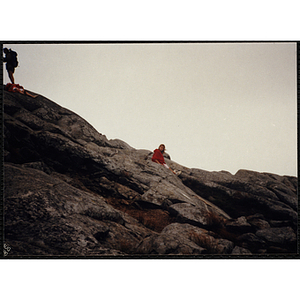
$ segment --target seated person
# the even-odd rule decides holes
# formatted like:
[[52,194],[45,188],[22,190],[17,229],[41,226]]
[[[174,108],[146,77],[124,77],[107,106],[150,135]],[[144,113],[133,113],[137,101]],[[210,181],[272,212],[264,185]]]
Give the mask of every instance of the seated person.
[[152,161],[158,163],[171,170],[175,175],[179,175],[178,170],[177,172],[172,170],[165,162],[163,154],[165,151],[165,145],[163,144],[161,144],[158,149],[155,149],[152,157]]
[[31,97],[35,98],[39,95],[33,95],[26,91],[23,87],[18,84],[15,84],[7,83],[5,87],[3,88],[7,91],[12,92],[16,92],[27,95]]

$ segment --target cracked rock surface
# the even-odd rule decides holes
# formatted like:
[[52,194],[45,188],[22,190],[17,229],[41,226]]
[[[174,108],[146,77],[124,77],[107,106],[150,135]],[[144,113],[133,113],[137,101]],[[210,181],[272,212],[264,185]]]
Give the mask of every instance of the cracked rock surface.
[[216,172],[187,168],[176,163],[166,153],[166,162],[174,169],[181,170],[178,177],[162,166],[151,161],[152,151],[144,149],[135,149],[122,140],[109,140],[78,115],[58,105],[54,102],[40,95],[34,99],[28,96],[4,91],[4,214],[5,224],[4,239],[11,249],[9,256],[72,256],[138,256],[165,255],[169,256],[218,254],[225,255],[239,255],[296,253],[297,231],[297,191],[298,181],[295,177],[241,170],[234,175],[224,171]]

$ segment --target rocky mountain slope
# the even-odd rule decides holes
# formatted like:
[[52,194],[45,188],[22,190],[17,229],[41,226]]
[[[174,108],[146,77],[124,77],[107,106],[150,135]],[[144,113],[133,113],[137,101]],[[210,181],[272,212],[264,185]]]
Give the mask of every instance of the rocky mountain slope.
[[121,257],[125,256],[142,257],[181,255],[193,256],[212,254],[233,256],[242,255],[297,254],[297,193],[298,179],[294,177],[240,170],[234,175],[224,171],[216,172],[187,168],[176,163],[166,156],[167,164],[182,172],[178,177],[162,166],[151,161],[152,152],[148,150],[137,150],[120,140],[109,140],[79,116],[40,95],[34,99],[28,96],[4,91],[4,179],[4,239],[10,250],[8,256],[14,257],[27,256],[68,256]]

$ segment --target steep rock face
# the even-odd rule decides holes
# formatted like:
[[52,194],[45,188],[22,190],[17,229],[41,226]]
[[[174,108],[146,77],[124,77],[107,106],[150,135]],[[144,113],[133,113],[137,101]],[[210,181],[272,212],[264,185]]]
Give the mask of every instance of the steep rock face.
[[[41,96],[34,99],[24,95],[4,92],[4,110],[5,204],[5,240],[11,247],[10,255],[114,255],[182,255],[217,254],[286,253],[296,252],[297,202],[297,178],[241,170],[235,175],[225,172],[212,172],[186,168],[166,158],[166,162],[183,173],[178,177],[165,168],[151,161],[151,151],[134,149],[121,140],[109,140],[76,114]],[[280,230],[281,239],[276,238],[276,230]]]

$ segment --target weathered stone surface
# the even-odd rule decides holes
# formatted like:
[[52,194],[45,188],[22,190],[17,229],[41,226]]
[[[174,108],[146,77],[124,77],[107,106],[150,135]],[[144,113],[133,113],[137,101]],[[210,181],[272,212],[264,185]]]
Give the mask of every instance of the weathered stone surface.
[[231,254],[234,255],[252,255],[252,253],[247,249],[237,246],[235,246]]
[[203,254],[207,252],[206,249],[202,248],[184,236],[182,235],[178,235],[162,233],[156,236],[152,236],[144,239],[142,243],[137,247],[137,252],[141,254],[147,254],[172,255],[176,254],[187,255],[192,255]]
[[246,217],[243,216],[236,219],[237,220],[230,221],[226,223],[226,229],[231,232],[235,232],[242,233],[250,232],[251,230],[251,226],[247,221]]
[[266,221],[265,222],[264,218],[262,214],[255,214],[257,215],[248,216],[247,218],[247,222],[252,225],[252,229],[253,227],[255,231],[259,229],[263,229],[270,228],[270,224]]
[[234,175],[223,172],[209,172],[191,168],[190,172],[183,170],[181,176],[183,183],[187,185],[201,196],[216,204],[235,218],[260,212],[267,217],[275,214],[278,219],[287,218],[294,221],[295,226],[297,221],[297,214],[296,210],[297,204],[297,179],[289,176],[280,176],[273,174],[253,172],[253,171],[240,170]]
[[[153,232],[141,225],[135,227],[134,231],[128,228],[127,223],[137,223],[128,216],[108,205],[101,196],[91,194],[75,188],[60,180],[52,177],[38,170],[8,163],[5,168],[5,238],[12,248],[11,255],[88,255],[107,254],[112,255],[135,249],[136,244],[144,237]],[[23,242],[22,250],[16,246]],[[127,249],[121,248],[126,244]]]
[[225,239],[220,238],[216,238],[211,235],[211,232],[199,227],[195,226],[185,223],[186,224],[177,223],[173,223],[164,228],[161,235],[167,235],[184,236],[191,240],[199,246],[205,249],[202,253],[217,254],[227,254],[231,253],[232,249],[233,249],[234,243]]
[[140,253],[161,254],[192,254],[190,255],[199,254],[227,254],[232,252],[234,243],[224,239],[216,239],[209,235],[207,231],[198,227],[187,224],[173,223],[164,228],[162,232],[158,235],[147,238],[139,245],[138,250]]
[[121,140],[109,140],[76,114],[41,96],[34,99],[27,96],[4,91],[4,148],[5,170],[5,240],[11,247],[10,255],[80,255],[110,255],[114,256],[131,255],[180,255],[219,254],[292,253],[296,252],[297,206],[297,178],[286,176],[242,170],[233,175],[226,171],[212,172],[184,167],[171,160],[169,155],[165,154],[166,161],[172,168],[182,171],[179,177],[162,166],[151,161],[152,152],[145,149],[136,150]]
[[258,230],[255,235],[267,242],[268,245],[273,245],[277,246],[281,245],[285,245],[288,247],[295,244],[297,239],[296,235],[291,227],[283,227],[279,228],[270,228]]
[[240,246],[243,248],[249,249],[252,253],[257,252],[261,249],[265,249],[267,245],[266,246],[266,242],[257,236],[253,233],[247,233],[240,235],[237,240],[238,241]]

